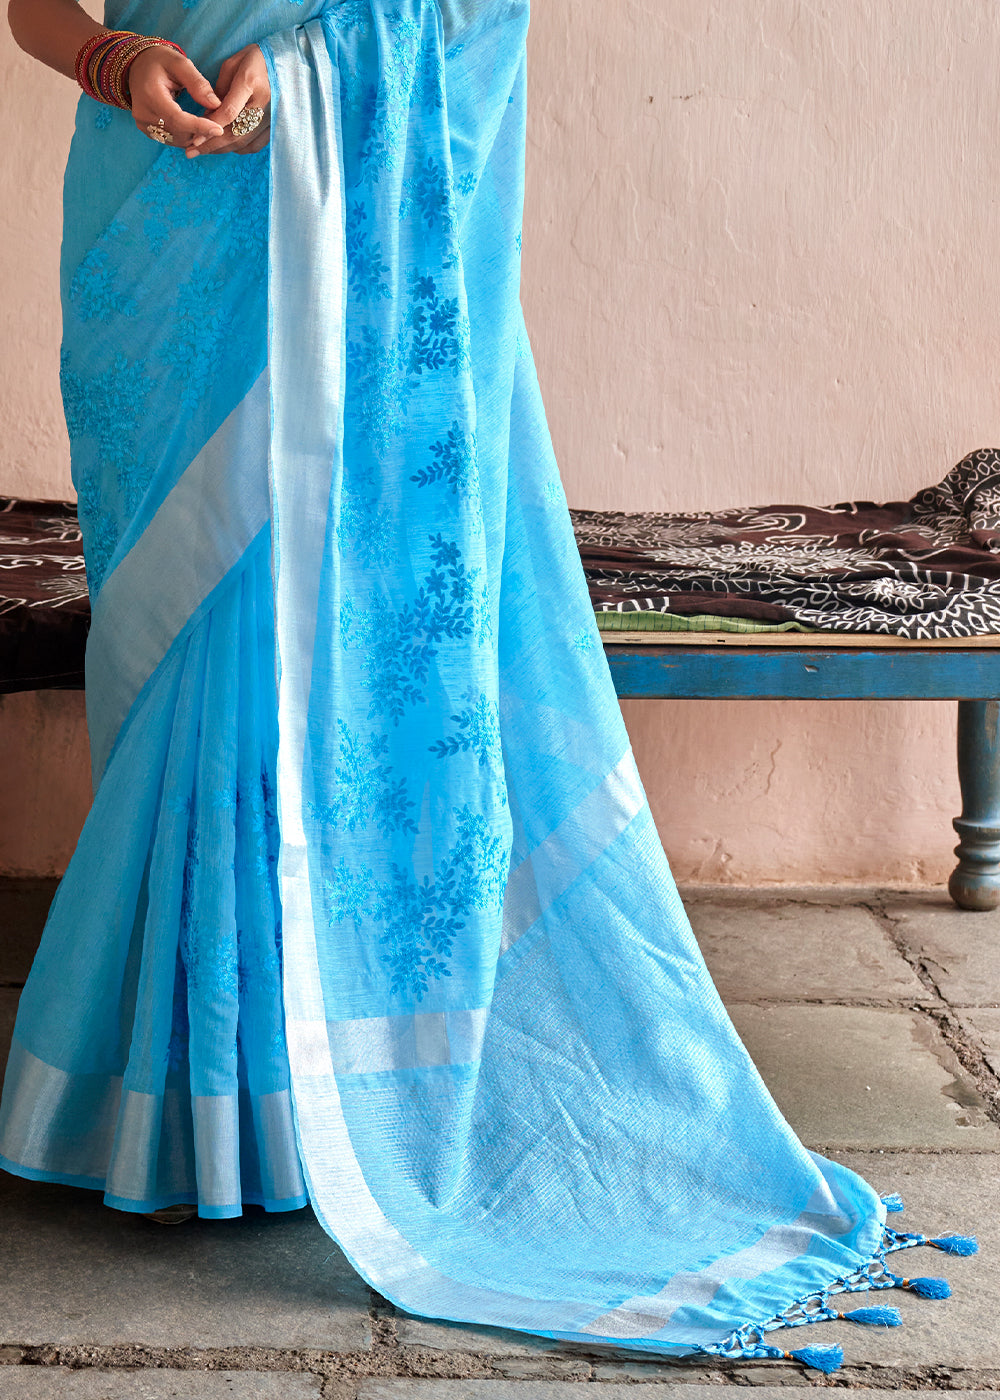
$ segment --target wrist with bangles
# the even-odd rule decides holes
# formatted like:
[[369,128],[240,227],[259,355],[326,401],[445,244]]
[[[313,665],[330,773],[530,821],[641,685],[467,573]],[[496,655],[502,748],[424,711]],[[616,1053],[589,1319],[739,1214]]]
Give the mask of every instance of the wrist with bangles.
[[186,57],[184,50],[172,41],[158,37],[146,36],[129,31],[108,31],[94,35],[80,49],[75,60],[75,74],[77,82],[86,94],[97,101],[124,109],[131,109],[131,97],[126,80],[132,61],[142,52],[151,47],[168,47]]
[[[96,101],[123,109],[131,109],[131,95],[128,84],[128,73],[134,59],[149,48],[160,47],[170,48],[186,58],[186,52],[175,42],[159,37],[142,35],[129,31],[112,30],[96,34],[82,45],[75,59],[75,74],[78,84],[86,94]],[[264,115],[263,108],[246,106],[231,123],[232,133],[237,136],[249,135],[260,124]],[[165,144],[173,144],[174,138],[160,117],[158,124],[147,124],[144,129],[149,138]]]

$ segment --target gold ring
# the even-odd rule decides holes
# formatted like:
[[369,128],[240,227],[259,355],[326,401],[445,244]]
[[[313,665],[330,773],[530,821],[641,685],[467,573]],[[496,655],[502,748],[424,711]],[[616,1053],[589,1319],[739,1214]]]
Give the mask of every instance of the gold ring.
[[172,144],[174,140],[173,135],[164,129],[163,120],[161,117],[158,124],[147,124],[145,128],[146,134],[152,139],[163,144]]
[[263,108],[247,106],[243,109],[232,122],[231,128],[234,135],[242,137],[254,131],[263,119],[264,113]]

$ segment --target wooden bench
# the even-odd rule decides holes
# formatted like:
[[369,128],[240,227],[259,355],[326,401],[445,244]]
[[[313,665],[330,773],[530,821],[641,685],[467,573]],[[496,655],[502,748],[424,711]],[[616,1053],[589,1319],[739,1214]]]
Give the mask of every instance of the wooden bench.
[[958,766],[963,811],[953,824],[959,836],[958,864],[948,883],[952,899],[962,909],[987,912],[1000,902],[1000,636],[930,642],[846,634],[765,634],[616,632],[605,636],[605,650],[619,698],[871,700],[958,700]]
[[[958,865],[948,885],[953,899],[962,909],[989,910],[1000,904],[1000,635],[957,641],[916,642],[890,637],[837,633],[605,632],[605,650],[620,698],[749,699],[949,699],[958,701],[958,760],[963,808],[954,825],[959,835]],[[0,694],[45,689],[81,689],[88,614],[79,534],[73,505],[61,502],[22,502],[0,499]]]

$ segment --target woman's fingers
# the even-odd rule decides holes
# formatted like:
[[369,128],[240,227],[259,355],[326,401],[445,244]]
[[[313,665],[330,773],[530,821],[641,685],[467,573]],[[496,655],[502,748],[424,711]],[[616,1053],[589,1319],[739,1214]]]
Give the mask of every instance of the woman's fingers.
[[254,86],[248,74],[242,71],[236,74],[231,85],[225,93],[220,106],[213,113],[213,119],[224,127],[228,127],[246,106],[250,105],[254,94]]
[[[263,149],[269,138],[270,86],[263,54],[257,45],[252,45],[227,59],[221,66],[216,88],[222,99],[220,105],[212,113],[212,120],[226,128],[224,135],[192,143],[187,152],[189,156],[235,153],[251,153]],[[262,116],[257,126],[246,132],[232,131],[232,124],[247,108],[260,110]]]
[[147,128],[152,125],[170,135],[173,144],[185,146],[198,136],[204,140],[221,135],[223,127],[214,117],[200,117],[183,110],[176,101],[177,94],[186,88],[202,105],[218,108],[220,100],[210,85],[187,58],[166,47],[156,47],[142,51],[130,65],[128,79],[133,117],[140,130],[147,134]]
[[176,58],[177,62],[172,73],[197,104],[213,113],[221,104],[221,100],[209,82],[188,58],[177,54]]

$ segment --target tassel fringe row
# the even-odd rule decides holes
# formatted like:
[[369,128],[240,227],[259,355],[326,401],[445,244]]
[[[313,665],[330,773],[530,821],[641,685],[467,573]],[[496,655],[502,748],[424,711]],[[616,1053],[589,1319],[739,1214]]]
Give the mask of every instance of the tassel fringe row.
[[[805,1366],[828,1374],[838,1370],[843,1363],[843,1352],[839,1346],[824,1347],[809,1346],[793,1351],[767,1345],[763,1337],[772,1330],[840,1319],[862,1325],[896,1327],[903,1321],[897,1308],[880,1306],[864,1307],[845,1312],[832,1307],[831,1300],[840,1294],[899,1288],[926,1299],[942,1299],[951,1296],[950,1286],[945,1279],[933,1277],[902,1277],[886,1270],[886,1256],[899,1251],[925,1245],[955,1256],[969,1256],[979,1251],[975,1238],[956,1235],[929,1237],[920,1234],[899,1232],[885,1226],[880,1246],[869,1265],[835,1281],[824,1292],[812,1294],[763,1324],[745,1324],[720,1343],[698,1347],[698,1353],[732,1359],[789,1359],[801,1362]],[[904,1203],[897,1194],[881,1197],[887,1212],[902,1213]]]

